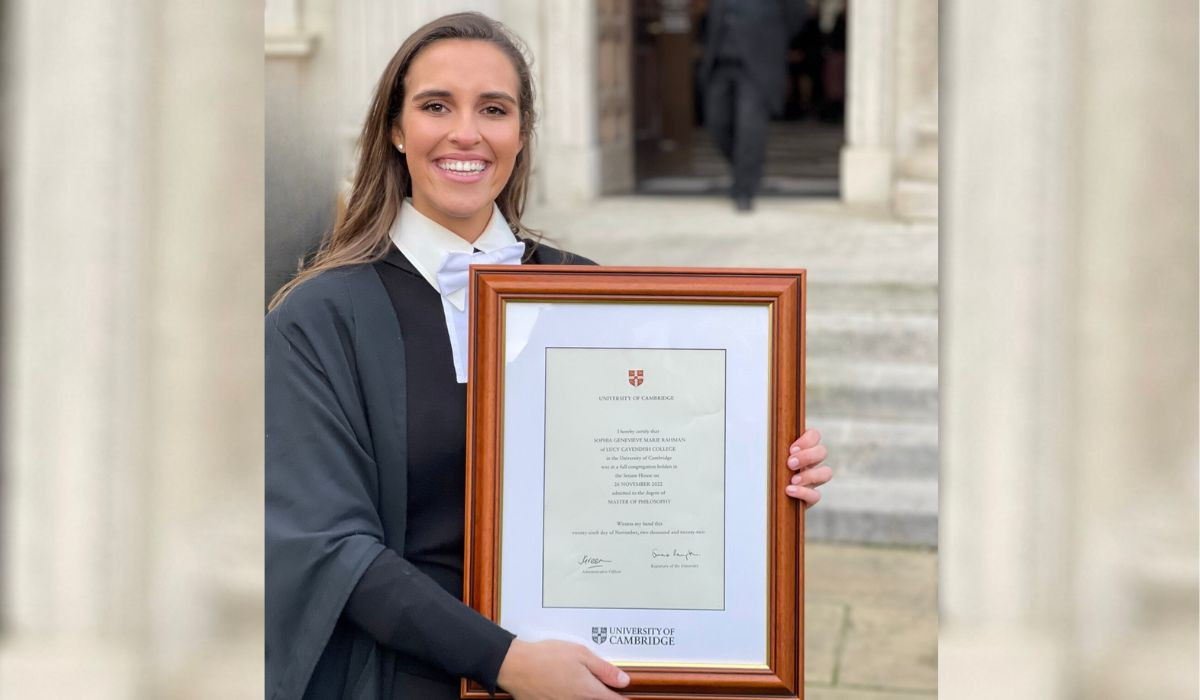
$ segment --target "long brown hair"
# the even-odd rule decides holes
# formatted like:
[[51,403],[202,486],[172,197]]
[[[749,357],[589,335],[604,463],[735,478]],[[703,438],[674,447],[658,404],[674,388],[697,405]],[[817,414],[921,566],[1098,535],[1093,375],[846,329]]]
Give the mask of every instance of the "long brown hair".
[[391,140],[392,127],[399,123],[404,101],[404,80],[414,58],[423,49],[440,40],[459,39],[486,41],[496,46],[509,57],[518,75],[520,131],[523,146],[516,158],[511,176],[495,201],[501,213],[517,233],[537,238],[536,233],[521,224],[531,175],[531,144],[535,120],[533,83],[524,44],[501,23],[474,11],[443,16],[428,23],[413,33],[399,48],[386,67],[378,83],[359,141],[360,155],[345,213],[325,237],[311,261],[301,262],[297,275],[274,294],[267,308],[272,310],[298,285],[323,271],[348,265],[375,262],[388,251],[390,228],[412,186],[406,159],[396,149]]

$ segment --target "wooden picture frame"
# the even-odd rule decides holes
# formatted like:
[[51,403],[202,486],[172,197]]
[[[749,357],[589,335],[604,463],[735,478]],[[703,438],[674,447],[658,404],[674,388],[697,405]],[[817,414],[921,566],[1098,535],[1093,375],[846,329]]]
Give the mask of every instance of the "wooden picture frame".
[[[471,268],[464,584],[465,601],[484,616],[503,625],[503,613],[543,607],[535,635],[572,639],[589,645],[629,673],[632,683],[620,692],[630,698],[803,698],[803,506],[783,492],[792,474],[786,467],[789,445],[804,429],[806,271],[781,270],[566,266],[476,266]],[[729,462],[730,446],[721,453],[724,510],[719,518],[721,538],[729,538],[733,527],[759,528],[756,517],[739,517],[740,513],[766,515],[760,539],[740,537],[732,550],[723,540],[719,566],[709,567],[702,580],[710,581],[720,568],[722,607],[673,609],[587,605],[546,606],[548,577],[543,566],[541,598],[533,602],[534,568],[551,560],[546,529],[549,482],[555,472],[543,463],[541,475],[522,458],[506,474],[504,457],[518,449],[545,456],[557,434],[513,407],[542,405],[544,420],[562,420],[563,412],[544,408],[554,390],[549,379],[551,351],[564,347],[618,353],[582,354],[582,358],[659,357],[637,353],[677,350],[669,343],[628,343],[621,334],[639,334],[636,338],[684,336],[710,319],[732,318],[751,331],[730,337],[730,348],[702,347],[724,353],[719,385],[725,405],[752,407],[765,395],[766,409],[722,413],[722,436],[736,420],[755,426],[745,443],[762,447],[734,454],[760,454],[748,467]],[[734,653],[690,652],[736,637],[739,628],[759,629],[755,598],[730,593],[745,574],[754,579],[747,591],[765,583],[761,624],[766,634],[760,660],[743,664]],[[687,621],[678,627],[611,627],[615,630],[658,630],[655,635],[619,637],[632,646],[622,647],[593,625],[590,643],[573,623],[556,631],[555,615],[624,620],[639,610],[652,619]],[[475,682],[462,681],[462,698],[486,698],[490,694]],[[761,557],[763,570],[732,564],[733,557]],[[521,478],[543,489],[513,487],[505,500],[505,480]],[[636,543],[664,533],[642,528],[631,541]],[[640,582],[616,569],[608,580]],[[540,528],[541,543],[521,537]],[[543,558],[528,567],[524,563],[537,550]],[[692,624],[707,631],[683,638]],[[656,654],[685,655],[684,660],[658,658]],[[578,468],[588,475],[589,455]],[[724,445],[743,438],[730,432]],[[748,613],[735,607],[749,598]],[[656,650],[637,643],[670,645]],[[728,372],[742,366],[766,369]],[[543,445],[522,435],[540,435]],[[502,573],[510,585],[502,591]],[[659,324],[669,329],[655,336]],[[649,596],[653,587],[638,587]]]

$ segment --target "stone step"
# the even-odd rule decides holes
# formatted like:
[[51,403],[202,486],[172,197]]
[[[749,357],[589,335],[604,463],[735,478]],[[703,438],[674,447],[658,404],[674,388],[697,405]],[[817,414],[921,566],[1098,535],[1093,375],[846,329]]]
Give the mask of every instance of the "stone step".
[[816,507],[806,512],[806,538],[815,541],[865,543],[871,544],[936,546],[938,531],[938,484],[936,479],[876,479],[847,477],[837,478],[822,488],[822,499]]
[[878,313],[813,311],[808,313],[806,321],[807,341],[806,348],[809,358],[834,358],[902,362],[921,364],[936,364],[938,360],[938,320],[935,314],[884,314]]
[[840,312],[919,313],[936,315],[938,311],[938,288],[936,283],[884,282],[846,282],[816,281],[809,276],[807,312]]
[[829,452],[828,464],[834,469],[837,478],[937,479],[939,470],[939,453],[938,426],[936,422],[908,423],[827,417],[809,414],[806,418],[806,425],[819,431]]
[[936,421],[938,414],[938,370],[936,365],[897,364],[878,362],[850,362],[809,357],[807,361],[806,389],[807,413],[811,415],[851,416],[861,419],[883,419],[909,422]]

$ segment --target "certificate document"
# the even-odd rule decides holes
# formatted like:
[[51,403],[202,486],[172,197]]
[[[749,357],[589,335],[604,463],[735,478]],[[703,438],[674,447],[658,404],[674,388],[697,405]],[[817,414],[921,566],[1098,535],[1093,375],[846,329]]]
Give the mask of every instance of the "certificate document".
[[[579,644],[630,673],[629,697],[799,698],[803,695],[802,510],[786,494],[788,444],[803,431],[803,271],[498,265],[473,267],[464,564],[464,602],[524,641],[560,639]],[[460,693],[466,698],[488,699],[490,690],[465,679]]]
[[547,347],[545,351],[545,449],[542,607],[550,608],[602,608],[680,610],[724,610],[725,602],[726,351],[722,349]]
[[504,306],[503,400],[497,435],[486,443],[500,451],[501,477],[494,494],[472,501],[477,505],[495,504],[498,560],[495,594],[497,623],[525,640],[566,639],[583,644],[610,661],[647,664],[710,663],[760,667],[768,661],[770,611],[771,500],[781,493],[771,486],[771,469],[784,463],[770,453],[771,311],[765,304],[641,303],[577,303],[510,301]]

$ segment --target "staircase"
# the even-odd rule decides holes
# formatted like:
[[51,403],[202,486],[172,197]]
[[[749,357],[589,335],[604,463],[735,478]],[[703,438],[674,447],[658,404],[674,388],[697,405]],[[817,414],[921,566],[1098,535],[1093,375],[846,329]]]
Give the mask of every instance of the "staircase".
[[850,294],[834,285],[810,285],[807,325],[807,424],[821,431],[836,473],[835,481],[824,490],[821,504],[807,514],[807,537],[818,540],[887,544],[937,545],[938,429],[937,306],[936,285],[881,285],[863,282]]
[[807,513],[806,534],[810,540],[936,546],[938,477],[938,348],[937,223],[905,222],[884,213],[849,209],[834,200],[762,198],[752,214],[738,214],[724,197],[613,197],[579,210],[531,210],[528,222],[550,235],[549,242],[606,264],[726,267],[803,267],[808,269],[806,424],[821,431],[836,477],[824,490],[821,504]]

